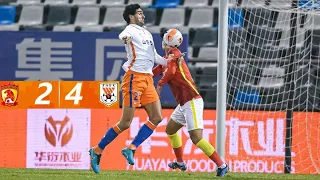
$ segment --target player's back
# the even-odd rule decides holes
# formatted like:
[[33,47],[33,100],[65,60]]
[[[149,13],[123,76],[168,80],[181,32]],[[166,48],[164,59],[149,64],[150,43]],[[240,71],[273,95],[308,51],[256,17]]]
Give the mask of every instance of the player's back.
[[123,67],[125,71],[131,70],[135,72],[152,74],[152,69],[154,65],[155,52],[154,48],[154,44],[152,35],[144,28],[134,24],[129,24],[125,29],[125,30],[120,33],[119,38],[122,39],[122,37],[127,36],[131,37],[132,41],[128,44],[124,45],[127,53],[127,57],[128,61],[124,63]]
[[181,54],[180,50],[176,48],[173,48],[168,51],[168,54],[174,54],[174,60],[177,66],[176,72],[175,73],[172,79],[169,80],[168,83],[175,97],[175,98],[180,105],[182,105],[187,102],[193,99],[193,98],[197,98],[201,97],[197,89],[191,74],[187,65],[183,58],[179,61],[180,55]]

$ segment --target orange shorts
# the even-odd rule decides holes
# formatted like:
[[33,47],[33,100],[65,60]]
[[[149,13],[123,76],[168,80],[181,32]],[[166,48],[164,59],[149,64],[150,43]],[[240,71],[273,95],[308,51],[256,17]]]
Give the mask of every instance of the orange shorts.
[[132,107],[140,107],[147,104],[154,102],[156,102],[160,100],[158,95],[154,86],[153,76],[149,74],[143,73],[138,73],[128,70],[130,71],[126,72],[123,78],[121,87],[122,89],[123,102],[123,106]]

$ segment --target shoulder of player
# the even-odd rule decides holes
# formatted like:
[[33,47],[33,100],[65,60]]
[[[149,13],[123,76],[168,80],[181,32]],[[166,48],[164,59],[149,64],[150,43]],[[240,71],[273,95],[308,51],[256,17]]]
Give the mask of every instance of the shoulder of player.
[[123,31],[123,32],[127,32],[133,35],[137,33],[138,33],[137,29],[130,25],[127,25]]

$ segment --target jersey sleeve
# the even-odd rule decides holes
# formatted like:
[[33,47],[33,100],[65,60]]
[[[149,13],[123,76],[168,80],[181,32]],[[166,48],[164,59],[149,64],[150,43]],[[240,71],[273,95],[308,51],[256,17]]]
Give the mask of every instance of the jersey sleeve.
[[167,69],[165,73],[164,72],[164,76],[158,81],[158,86],[162,86],[170,80],[172,79],[176,72],[177,66],[176,61],[168,61],[167,65]]
[[162,74],[162,67],[163,69],[162,65],[156,65],[158,66],[154,67],[152,71],[154,75],[154,77],[158,76]]
[[118,35],[120,36],[118,36],[121,41],[122,39],[122,38],[126,36],[129,37],[133,38],[132,32],[131,34],[129,30],[127,29],[129,28],[126,28]]

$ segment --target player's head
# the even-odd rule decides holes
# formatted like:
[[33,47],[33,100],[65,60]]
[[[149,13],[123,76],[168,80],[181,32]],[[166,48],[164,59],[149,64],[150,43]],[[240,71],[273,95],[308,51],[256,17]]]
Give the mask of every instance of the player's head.
[[161,34],[163,33],[163,37],[161,38],[163,38],[162,42],[163,46],[164,49],[165,46],[174,47],[179,47],[181,44],[183,40],[183,39],[182,35],[180,31],[176,29],[169,29],[164,32],[165,33],[161,32],[159,33]]
[[123,13],[123,17],[125,21],[129,24],[136,24],[142,27],[144,25],[144,21],[145,17],[141,8],[139,4],[131,4],[126,6],[124,11]]

